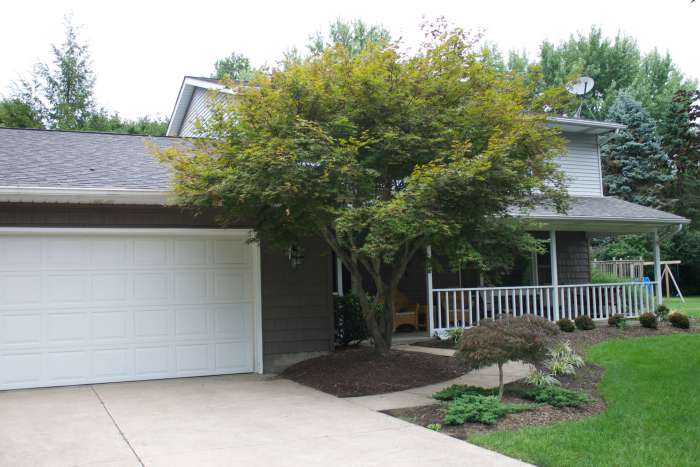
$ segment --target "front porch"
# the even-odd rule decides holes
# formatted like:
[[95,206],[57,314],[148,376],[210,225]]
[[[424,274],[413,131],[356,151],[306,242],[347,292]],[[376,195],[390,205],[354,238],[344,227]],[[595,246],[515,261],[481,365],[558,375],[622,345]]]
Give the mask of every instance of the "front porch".
[[[439,262],[439,253],[428,248],[423,257],[414,259],[397,288],[404,301],[394,312],[395,322],[412,329],[412,333],[396,333],[398,339],[415,340],[453,329],[478,325],[481,320],[494,318],[503,313],[519,316],[532,315],[555,321],[565,318],[573,320],[583,314],[595,320],[606,320],[610,315],[620,314],[632,319],[645,312],[652,312],[663,301],[661,285],[657,278],[661,277],[661,263],[660,244],[679,231],[688,220],[672,214],[609,197],[574,197],[567,214],[558,213],[544,205],[522,215],[532,222],[531,232],[547,244],[545,254],[533,255],[499,283],[488,284],[481,273],[473,269],[450,272],[429,268],[426,264]],[[594,235],[645,233],[653,238],[653,281],[646,278],[602,284],[592,283],[590,241]],[[337,261],[335,275],[340,288],[336,291],[342,294],[344,282],[349,287],[348,278],[341,263]]]

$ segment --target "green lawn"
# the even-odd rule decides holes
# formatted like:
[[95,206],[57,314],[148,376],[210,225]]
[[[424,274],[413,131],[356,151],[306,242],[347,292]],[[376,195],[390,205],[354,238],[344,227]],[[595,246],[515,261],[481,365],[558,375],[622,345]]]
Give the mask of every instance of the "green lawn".
[[669,309],[674,310],[678,310],[693,317],[700,318],[700,296],[692,296],[690,297],[685,297],[685,303],[681,302],[680,298],[675,297],[668,300],[665,299],[664,302]]
[[470,437],[469,441],[496,451],[543,466],[682,466],[697,465],[700,460],[700,397],[696,396],[700,390],[700,335],[677,334],[675,335],[603,342],[590,348],[586,357],[607,369],[601,384],[601,391],[608,405],[605,411],[595,416],[572,422],[508,432],[501,432]]

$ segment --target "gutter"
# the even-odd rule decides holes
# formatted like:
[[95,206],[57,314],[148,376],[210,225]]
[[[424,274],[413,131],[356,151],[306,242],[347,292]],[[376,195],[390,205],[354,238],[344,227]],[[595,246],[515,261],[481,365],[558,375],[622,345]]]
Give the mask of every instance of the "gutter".
[[3,186],[0,189],[0,202],[55,203],[102,204],[164,205],[173,205],[172,199],[173,195],[171,191],[140,189],[106,188],[76,188],[42,187]]

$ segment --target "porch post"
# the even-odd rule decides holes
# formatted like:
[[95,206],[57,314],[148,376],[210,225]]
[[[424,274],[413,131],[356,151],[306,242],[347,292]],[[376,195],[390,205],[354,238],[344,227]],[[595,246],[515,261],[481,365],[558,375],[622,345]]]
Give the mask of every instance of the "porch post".
[[339,296],[344,296],[343,283],[343,267],[342,260],[336,255],[336,272],[337,288],[337,292]]
[[663,300],[662,286],[661,279],[661,271],[660,248],[660,241],[658,231],[658,229],[655,229],[653,235],[654,264],[655,290],[657,298],[657,304],[662,304]]
[[555,321],[559,320],[559,297],[557,259],[556,231],[552,228],[549,233],[550,239],[550,262],[551,276],[552,294],[553,292],[552,302],[554,310],[553,315],[554,322]]
[[433,303],[433,288],[432,267],[430,263],[431,258],[432,254],[431,250],[431,246],[427,246],[426,251],[426,270],[427,292],[427,308],[428,318],[427,320],[429,328],[429,336],[432,337],[433,335],[434,324]]

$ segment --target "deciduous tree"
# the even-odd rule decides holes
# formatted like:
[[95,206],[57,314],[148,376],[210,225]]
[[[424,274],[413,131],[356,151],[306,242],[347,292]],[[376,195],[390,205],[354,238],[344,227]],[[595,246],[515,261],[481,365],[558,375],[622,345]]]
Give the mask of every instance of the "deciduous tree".
[[[473,37],[458,29],[452,30],[441,24],[427,26],[428,40],[413,56],[401,53],[398,44],[374,43],[354,52],[339,44],[255,79],[254,86],[238,88],[237,99],[216,107],[206,129],[210,138],[196,139],[192,146],[173,148],[158,154],[173,167],[180,203],[200,208],[219,207],[223,212],[221,223],[232,224],[246,219],[253,222],[256,239],[287,248],[308,236],[317,236],[340,258],[349,272],[377,353],[387,354],[392,341],[394,292],[410,261],[430,245],[457,264],[474,263],[487,270],[513,262],[512,252],[537,249],[539,245],[509,213],[511,208],[526,208],[544,199],[561,208],[566,200],[562,176],[551,159],[565,149],[556,130],[547,125],[544,99],[556,99],[558,93],[534,94],[523,79],[498,70],[486,63]],[[368,298],[363,280],[370,278],[377,295]]]

